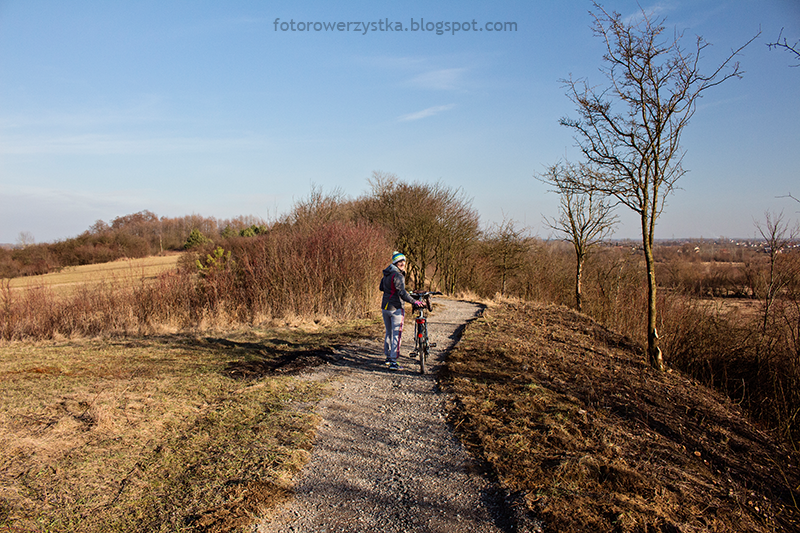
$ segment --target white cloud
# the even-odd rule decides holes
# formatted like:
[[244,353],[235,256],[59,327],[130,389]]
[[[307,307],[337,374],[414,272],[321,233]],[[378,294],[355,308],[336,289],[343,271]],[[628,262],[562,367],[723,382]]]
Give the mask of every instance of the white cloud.
[[420,111],[404,115],[398,118],[399,121],[413,121],[433,116],[442,112],[447,111],[455,107],[455,104],[447,104],[449,105],[436,106],[430,107]]
[[419,75],[413,78],[410,83],[420,88],[439,90],[450,90],[459,89],[463,82],[463,77],[467,70],[466,68],[452,68],[448,69],[441,69],[427,72]]
[[653,20],[657,20],[664,16],[668,13],[673,11],[673,8],[671,4],[667,2],[658,2],[649,6],[640,6],[639,9],[627,17],[623,21],[627,24],[637,24],[643,21],[643,16],[645,15]]

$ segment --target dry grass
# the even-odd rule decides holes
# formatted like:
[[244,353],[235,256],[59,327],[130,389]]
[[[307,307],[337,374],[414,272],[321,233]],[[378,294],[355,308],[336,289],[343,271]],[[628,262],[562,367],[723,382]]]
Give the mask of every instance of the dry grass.
[[316,420],[308,409],[325,391],[325,383],[307,383],[283,371],[310,354],[325,355],[332,346],[366,334],[372,336],[375,325],[367,321],[328,326],[325,334],[300,328],[249,330],[219,338],[183,336],[35,343],[8,343],[0,351],[0,530],[49,531],[230,531],[247,524],[289,495],[288,481],[307,459]]
[[518,495],[530,513],[543,521],[546,531],[571,532],[687,532],[694,531],[745,532],[797,531],[800,523],[796,500],[800,477],[795,458],[747,421],[736,406],[677,372],[659,373],[646,366],[640,349],[628,339],[603,328],[589,318],[562,307],[509,301],[490,306],[482,318],[472,323],[448,361],[447,383],[456,396],[452,419],[461,436],[509,491]]
[[762,314],[763,302],[750,298],[713,298],[701,299],[686,297],[686,299],[696,303],[700,308],[705,310],[711,314],[725,317],[740,323],[751,322],[756,319]]
[[67,267],[58,272],[35,276],[20,277],[9,280],[11,290],[16,291],[28,288],[48,287],[56,294],[63,296],[72,294],[77,287],[102,283],[122,285],[128,285],[156,279],[160,273],[176,269],[180,253],[175,252],[160,256],[155,256],[138,259],[122,259],[107,263]]
[[266,234],[250,238],[239,237],[224,240],[226,248],[209,246],[181,256],[177,270],[166,270],[148,282],[144,271],[130,270],[135,280],[107,281],[94,268],[86,274],[87,281],[69,280],[76,288],[64,297],[45,284],[23,290],[13,290],[8,280],[0,282],[0,340],[36,340],[108,335],[152,334],[179,331],[206,331],[261,324],[270,319],[296,316],[347,319],[366,317],[377,305],[378,292],[374,276],[382,270],[389,252],[382,234],[373,228],[356,224],[332,221],[313,227],[280,226]]

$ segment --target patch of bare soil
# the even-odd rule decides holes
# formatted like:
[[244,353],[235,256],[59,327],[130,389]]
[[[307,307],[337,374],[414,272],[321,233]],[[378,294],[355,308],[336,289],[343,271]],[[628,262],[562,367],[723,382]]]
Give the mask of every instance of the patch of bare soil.
[[800,531],[798,507],[800,476],[795,456],[775,443],[771,437],[748,421],[735,404],[673,370],[662,374],[648,367],[640,347],[568,308],[530,303],[508,303],[491,307],[467,328],[466,334],[448,359],[445,385],[453,393],[452,422],[473,453],[484,460],[506,490],[524,498],[530,516],[540,520],[544,531],[557,532],[757,532]]
[[224,339],[213,339],[212,342],[241,349],[245,346],[251,344],[255,345],[252,349],[261,355],[247,359],[232,361],[228,362],[225,374],[233,379],[250,380],[273,374],[295,373],[306,369],[341,360],[341,352],[342,346],[323,347],[312,349],[303,349],[295,350],[274,348],[270,350],[264,349],[262,345],[255,343],[246,343],[231,341]]
[[240,529],[253,523],[253,517],[275,507],[291,498],[291,492],[287,489],[270,482],[252,481],[244,483],[235,484],[226,488],[226,502],[218,507],[207,510],[198,516],[190,517],[194,530],[206,533],[224,533]]

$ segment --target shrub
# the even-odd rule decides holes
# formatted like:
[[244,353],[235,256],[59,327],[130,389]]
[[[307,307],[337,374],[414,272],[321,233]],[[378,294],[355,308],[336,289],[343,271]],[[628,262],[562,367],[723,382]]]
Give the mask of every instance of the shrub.
[[202,234],[197,228],[191,230],[189,236],[183,246],[185,249],[189,249],[207,244],[212,241]]
[[362,316],[375,305],[377,290],[375,279],[383,267],[389,248],[382,233],[374,227],[347,222],[333,221],[309,229],[285,225],[279,226],[267,234],[254,238],[231,239],[230,243],[235,266],[233,270],[235,278],[236,303],[240,314],[250,315],[250,321],[258,314],[276,316],[294,314],[302,316],[325,315],[340,317]]
[[60,298],[45,287],[16,292],[11,291],[9,282],[4,283],[0,297],[0,338],[8,340],[151,332],[164,328],[199,328],[256,323],[266,318],[290,315],[312,317],[324,315],[340,318],[363,317],[378,306],[377,280],[390,250],[382,233],[373,227],[338,221],[300,229],[287,224],[255,238],[231,238],[226,241],[227,251],[221,247],[199,246],[185,253],[178,271],[163,274],[155,281],[133,286],[99,285],[81,288],[72,296]]
[[252,237],[265,234],[269,229],[264,225],[255,225],[255,224],[243,229],[239,232],[239,236],[246,237]]

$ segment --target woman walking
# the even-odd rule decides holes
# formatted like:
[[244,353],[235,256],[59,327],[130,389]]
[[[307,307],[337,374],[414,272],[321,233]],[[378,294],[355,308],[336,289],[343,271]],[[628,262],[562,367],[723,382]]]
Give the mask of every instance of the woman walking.
[[391,370],[401,370],[397,361],[399,356],[404,318],[404,301],[421,307],[422,302],[416,301],[410,296],[405,287],[405,276],[406,256],[399,252],[394,252],[389,266],[383,270],[383,277],[380,283],[380,289],[383,293],[381,306],[385,329],[384,351],[386,358],[385,362]]

